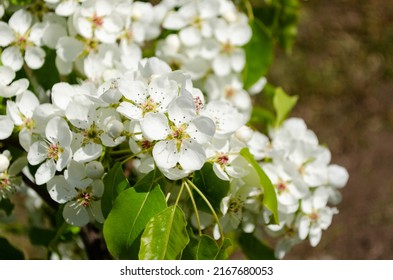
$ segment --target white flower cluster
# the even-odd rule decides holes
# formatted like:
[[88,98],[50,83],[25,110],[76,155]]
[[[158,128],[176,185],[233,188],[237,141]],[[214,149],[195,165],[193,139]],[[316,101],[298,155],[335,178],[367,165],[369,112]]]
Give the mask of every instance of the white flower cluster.
[[44,47],[56,50],[56,65],[61,75],[69,75],[74,69],[92,81],[99,83],[117,77],[129,70],[136,70],[138,63],[142,58],[142,48],[146,49],[150,41],[157,38],[164,32],[171,32],[166,38],[158,42],[155,51],[152,43],[151,52],[171,65],[173,69],[181,69],[187,71],[193,80],[198,82],[209,100],[228,100],[243,112],[249,112],[251,108],[251,100],[248,92],[244,90],[240,75],[245,65],[245,53],[243,47],[251,38],[252,32],[246,15],[238,11],[231,0],[209,0],[163,1],[156,5],[144,2],[128,0],[88,0],[84,1],[74,0],[61,1],[57,0],[46,0],[30,7],[29,11],[22,9],[12,14],[7,23],[0,21],[0,45],[3,49],[1,56],[2,63],[16,71],[20,70],[25,63],[31,70],[43,67],[46,55]]
[[248,92],[244,90],[240,74],[245,66],[245,53],[242,47],[248,43],[251,38],[252,32],[246,15],[238,11],[232,1],[222,0],[201,0],[199,1],[172,1],[176,9],[169,12],[162,23],[164,28],[176,32],[169,35],[163,40],[159,42],[156,52],[156,56],[166,61],[175,69],[181,69],[187,71],[207,95],[208,100],[228,100],[244,113],[251,109],[251,101]]
[[349,176],[345,168],[334,164],[330,164],[331,156],[330,151],[325,147],[319,144],[316,135],[311,130],[307,129],[306,125],[302,119],[293,118],[285,121],[281,128],[270,131],[271,142],[266,146],[268,162],[261,161],[262,167],[276,188],[280,224],[276,225],[268,225],[267,229],[274,236],[283,236],[276,248],[276,256],[282,258],[290,247],[309,237],[311,246],[315,246],[320,242],[322,231],[327,229],[331,223],[333,215],[338,213],[337,208],[329,206],[338,204],[341,200],[339,189],[345,186],[348,180]]

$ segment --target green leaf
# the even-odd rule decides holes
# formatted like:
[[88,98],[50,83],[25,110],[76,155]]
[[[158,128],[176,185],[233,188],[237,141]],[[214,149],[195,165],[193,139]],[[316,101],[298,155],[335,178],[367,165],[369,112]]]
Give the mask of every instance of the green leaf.
[[0,202],[0,210],[4,210],[7,216],[9,216],[12,212],[14,208],[14,204],[8,199],[1,199]]
[[279,222],[278,215],[278,208],[277,199],[276,195],[275,190],[269,178],[263,170],[255,159],[253,155],[249,152],[248,148],[243,148],[240,152],[240,153],[253,167],[256,171],[259,177],[261,187],[263,188],[264,192],[263,204],[272,212],[273,216],[274,223],[278,223]]
[[55,237],[56,233],[54,230],[47,229],[35,227],[32,227],[29,231],[29,236],[30,240],[33,245],[41,245],[47,247],[48,247],[51,241]]
[[[205,163],[201,170],[195,172],[194,175],[193,182],[198,188],[206,197],[209,201],[213,207],[215,211],[220,212],[220,205],[222,198],[226,196],[228,193],[230,185],[229,181],[224,181],[220,179],[216,176],[211,163]],[[211,212],[210,209],[200,195],[196,192],[194,192],[194,198],[199,210],[209,213]]]
[[189,238],[186,227],[187,225],[184,213],[178,206],[173,205],[160,212],[152,218],[146,226],[146,228],[141,237],[141,245],[139,255],[139,259],[162,260],[173,260],[178,258],[178,257],[189,242]]
[[275,118],[274,114],[265,108],[257,106],[254,106],[250,120],[250,123],[257,125],[266,124],[271,124],[274,122]]
[[239,244],[241,247],[243,252],[249,260],[270,260],[275,259],[274,253],[273,249],[269,247],[263,243],[251,233],[246,233],[242,232],[239,238]]
[[0,237],[0,260],[24,260],[24,256],[23,252],[16,248],[6,239],[2,237]]
[[146,225],[152,217],[158,213],[166,207],[166,202],[165,197],[157,181],[160,180],[162,175],[157,176],[158,171],[152,171],[133,187],[121,192],[118,196],[104,224],[104,236],[109,252],[115,257],[121,259],[129,259],[137,257],[138,246],[135,246],[139,239]]
[[276,111],[276,120],[275,125],[276,127],[280,126],[285,119],[296,104],[298,99],[298,96],[288,96],[282,88],[278,88],[275,90],[275,94],[273,98],[273,105]]
[[14,5],[27,5],[32,3],[34,1],[32,0],[10,0],[10,3]]
[[107,217],[112,208],[114,202],[118,195],[127,188],[129,187],[128,182],[124,174],[121,163],[117,162],[109,171],[106,175],[103,180],[105,188],[103,195],[101,199],[101,204],[102,210],[104,217]]
[[46,56],[44,64],[41,68],[33,71],[34,75],[37,79],[38,83],[46,90],[48,90],[52,88],[54,84],[60,82],[60,76],[55,63],[56,59],[56,51],[51,49],[45,48],[46,54]]
[[203,235],[196,237],[192,236],[190,242],[185,249],[183,253],[182,259],[195,260],[218,260],[227,259],[228,257],[226,253],[226,249],[231,245],[230,239],[224,239],[223,243],[220,245],[211,237],[203,234]]
[[253,34],[251,39],[244,47],[245,52],[246,56],[246,62],[245,67],[243,73],[243,79],[244,87],[247,89],[253,85],[262,77],[266,74],[268,70],[273,59],[273,52],[274,52],[272,39],[270,35],[269,31],[265,26],[259,19],[255,18],[250,24]]

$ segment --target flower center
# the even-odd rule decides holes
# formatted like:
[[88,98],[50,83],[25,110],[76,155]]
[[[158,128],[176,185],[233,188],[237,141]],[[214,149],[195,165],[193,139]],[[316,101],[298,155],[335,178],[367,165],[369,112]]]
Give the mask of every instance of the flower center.
[[157,111],[157,107],[158,105],[154,100],[149,97],[146,101],[145,103],[141,104],[140,108],[141,106],[143,116],[148,113],[151,112],[155,112]]
[[78,195],[77,201],[78,203],[79,204],[86,208],[89,205],[90,201],[90,200],[94,200],[94,198],[89,194],[91,193],[85,192],[80,192]]
[[229,41],[227,42],[226,43],[222,45],[222,52],[227,54],[231,54],[235,49],[235,48]]
[[50,143],[48,148],[47,151],[47,157],[48,159],[52,159],[56,161],[58,160],[60,156],[63,152],[64,151],[62,147],[58,144],[56,144]]
[[283,182],[279,182],[276,186],[278,193],[281,194],[281,193],[286,191],[287,189],[287,187],[285,183]]
[[235,92],[233,88],[232,87],[228,87],[226,88],[225,89],[225,96],[226,98],[230,98],[234,96]]
[[152,143],[151,142],[147,140],[143,140],[141,143],[141,147],[144,149],[148,149],[152,147]]
[[217,159],[217,163],[221,165],[227,165],[229,161],[229,159],[228,155],[224,154],[222,155],[220,155]]
[[202,99],[198,96],[194,98],[195,108],[196,106],[196,111],[197,113],[201,111],[200,110],[204,107],[202,106],[204,105]]
[[316,212],[313,212],[307,216],[311,219],[312,222],[316,222],[318,220],[319,216]]
[[242,200],[238,197],[235,197],[230,199],[229,204],[228,211],[235,214],[242,210],[243,204]]
[[95,27],[101,27],[103,25],[104,21],[103,17],[98,16],[95,14],[94,14],[91,20]]
[[103,131],[99,129],[95,123],[94,121],[90,128],[89,128],[82,132],[82,133],[84,136],[83,144],[93,143],[100,144],[100,136],[103,132]]

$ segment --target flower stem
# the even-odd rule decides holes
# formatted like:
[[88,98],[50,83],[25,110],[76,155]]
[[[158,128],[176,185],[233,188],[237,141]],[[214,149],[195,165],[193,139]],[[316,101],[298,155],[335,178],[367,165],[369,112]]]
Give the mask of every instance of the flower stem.
[[190,184],[193,189],[199,194],[206,203],[208,206],[215,219],[217,223],[218,228],[220,233],[220,238],[222,239],[224,238],[224,234],[222,228],[217,214],[209,201],[206,197],[192,181],[187,178],[186,180],[188,184]]
[[185,184],[185,185],[190,197],[191,201],[192,202],[195,213],[198,226],[198,230],[199,236],[202,236],[201,226],[199,214],[198,209],[195,202],[192,192],[186,181]]

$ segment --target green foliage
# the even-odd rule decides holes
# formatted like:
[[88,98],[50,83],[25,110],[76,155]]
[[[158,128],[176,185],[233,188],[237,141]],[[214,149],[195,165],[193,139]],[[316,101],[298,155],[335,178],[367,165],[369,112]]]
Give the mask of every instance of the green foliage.
[[125,176],[120,162],[117,162],[109,171],[106,175],[103,180],[105,188],[101,201],[102,210],[104,217],[107,217],[109,213],[112,208],[113,204],[119,193],[123,191],[128,187],[129,187],[128,182]]
[[255,237],[255,235],[251,233],[246,233],[242,232],[239,237],[238,242],[242,249],[242,251],[246,256],[248,259],[255,260],[270,260],[275,259],[274,252],[271,248]]
[[17,5],[27,5],[33,3],[33,0],[9,0],[10,4]]
[[250,24],[253,34],[251,39],[244,47],[245,52],[246,56],[246,62],[245,67],[243,73],[243,78],[244,88],[248,89],[267,73],[268,70],[273,59],[274,52],[272,39],[269,31],[261,21],[255,18]]
[[274,95],[273,99],[273,103],[276,113],[276,118],[275,125],[276,127],[281,125],[295,105],[296,105],[298,98],[297,96],[290,96],[286,94],[282,88],[277,88]]
[[[209,201],[213,207],[215,211],[220,212],[220,205],[222,198],[226,196],[228,192],[230,185],[229,181],[224,181],[218,178],[213,170],[213,165],[210,163],[206,163],[201,170],[195,172],[194,175],[193,182]],[[209,213],[211,212],[209,208],[203,198],[196,192],[194,192],[194,197],[199,210]]]
[[273,38],[279,45],[282,48],[288,53],[292,52],[291,51],[297,35],[297,29],[299,14],[299,0],[268,0],[266,1],[255,1],[255,6],[253,10],[254,16],[263,22],[271,32]]
[[37,80],[38,83],[46,90],[48,90],[52,88],[54,84],[60,82],[60,77],[59,73],[55,64],[56,52],[57,51],[46,48],[45,50],[46,52],[46,56],[44,65],[39,69],[33,71],[34,75],[34,76]]
[[231,244],[230,239],[225,239],[220,245],[214,239],[207,235],[203,234],[197,237],[193,235],[193,233],[189,231],[190,239],[189,243],[183,252],[182,259],[189,260],[224,260],[228,258],[226,250]]
[[184,213],[178,206],[174,205],[165,209],[153,217],[148,223],[145,230],[142,235],[141,240],[141,245],[139,255],[139,259],[162,260],[173,260],[179,258],[183,250],[189,242],[189,237],[186,228],[187,225]]
[[161,174],[157,175],[158,171],[152,171],[132,188],[129,188],[119,194],[104,224],[104,236],[109,252],[115,257],[121,259],[129,259],[137,257],[137,251],[139,246],[135,246],[139,241],[140,236],[150,219],[162,210],[166,208],[166,203],[164,195],[157,181],[161,178]]
[[11,215],[12,212],[14,208],[14,204],[8,199],[1,199],[0,202],[0,210],[4,210],[7,216]]
[[2,237],[0,237],[0,260],[22,260],[24,259],[24,255],[23,252],[16,248],[6,239]]
[[56,232],[52,230],[43,228],[33,227],[29,229],[29,236],[30,240],[33,245],[40,245],[48,247],[56,235]]
[[248,148],[243,148],[240,153],[253,167],[256,171],[259,177],[260,181],[260,186],[263,188],[264,192],[263,205],[267,208],[272,212],[273,216],[273,222],[277,224],[279,222],[278,215],[278,207],[276,194],[273,186],[269,178],[249,151]]

